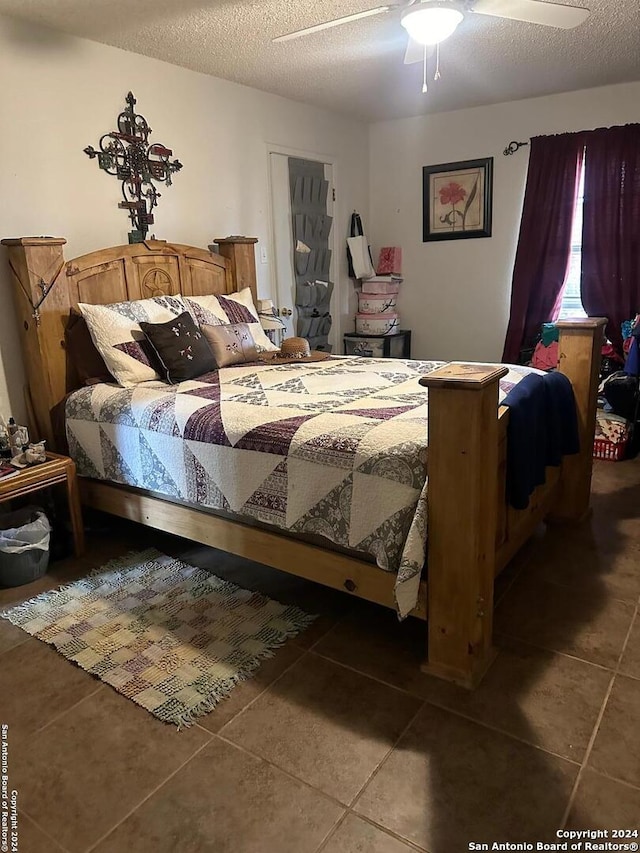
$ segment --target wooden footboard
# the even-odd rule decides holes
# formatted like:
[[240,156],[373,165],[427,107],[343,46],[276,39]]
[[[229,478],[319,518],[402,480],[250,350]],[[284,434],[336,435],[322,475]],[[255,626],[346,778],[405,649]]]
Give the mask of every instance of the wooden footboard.
[[495,656],[492,641],[494,576],[504,567],[548,515],[567,521],[579,521],[588,513],[599,365],[605,320],[600,318],[560,322],[559,368],[572,382],[577,403],[581,451],[576,456],[566,457],[560,469],[548,468],[546,483],[535,491],[526,510],[517,511],[506,504],[506,435],[509,413],[505,407],[498,408],[499,380],[508,370],[491,365],[452,363],[422,378],[421,383],[429,388],[428,535],[428,650],[425,671],[468,687],[475,687]]

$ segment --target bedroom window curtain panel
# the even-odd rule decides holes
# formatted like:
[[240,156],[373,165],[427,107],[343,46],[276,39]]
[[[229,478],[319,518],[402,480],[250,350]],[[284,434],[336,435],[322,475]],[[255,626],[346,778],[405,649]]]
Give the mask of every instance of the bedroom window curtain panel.
[[585,142],[585,134],[564,134],[556,136],[535,137],[531,141],[530,157],[522,217],[512,283],[510,314],[502,361],[508,363],[518,362],[521,350],[532,345],[544,322],[557,319],[560,310],[563,286],[567,275],[570,257],[572,227]]
[[584,208],[581,284],[581,294],[584,308],[589,316],[605,316],[610,319],[605,333],[617,349],[622,350],[621,324],[640,311],[640,123],[624,126],[599,129],[588,134],[585,163]]

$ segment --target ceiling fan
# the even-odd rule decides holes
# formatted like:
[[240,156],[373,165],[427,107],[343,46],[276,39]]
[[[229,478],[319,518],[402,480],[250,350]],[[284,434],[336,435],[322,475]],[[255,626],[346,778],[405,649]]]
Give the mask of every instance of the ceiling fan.
[[[389,4],[348,15],[276,37],[272,42],[282,42],[305,36],[357,20],[390,12],[395,13],[400,12],[400,23],[408,32],[409,40],[404,62],[408,64],[420,61],[426,62],[426,46],[438,45],[452,35],[468,13],[477,14],[526,22],[563,29],[572,29],[585,22],[591,13],[589,9],[541,0],[410,0],[409,4]],[[422,91],[426,91],[426,80]]]

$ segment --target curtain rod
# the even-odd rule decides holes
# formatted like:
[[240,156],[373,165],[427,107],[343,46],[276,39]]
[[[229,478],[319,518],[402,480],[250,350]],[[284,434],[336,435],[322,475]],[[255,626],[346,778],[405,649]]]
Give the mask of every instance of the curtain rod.
[[519,142],[514,140],[507,145],[503,152],[504,156],[510,156],[515,154],[520,148],[528,146],[531,143],[527,142]]

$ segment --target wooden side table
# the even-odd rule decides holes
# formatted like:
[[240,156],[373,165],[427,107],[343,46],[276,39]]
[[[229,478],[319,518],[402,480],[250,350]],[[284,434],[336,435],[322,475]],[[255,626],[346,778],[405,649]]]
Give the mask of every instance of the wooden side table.
[[74,544],[75,557],[81,557],[85,552],[84,533],[75,464],[69,457],[47,452],[47,461],[24,469],[16,475],[0,479],[0,503],[13,499],[59,484],[65,483]]

